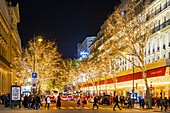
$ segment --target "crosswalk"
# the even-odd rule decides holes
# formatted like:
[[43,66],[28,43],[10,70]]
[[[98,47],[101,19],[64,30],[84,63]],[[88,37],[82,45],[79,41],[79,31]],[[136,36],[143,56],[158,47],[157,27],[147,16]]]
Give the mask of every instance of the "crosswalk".
[[[90,107],[59,107],[64,110],[67,109],[72,110],[79,109],[83,109],[88,110],[93,108]],[[107,108],[100,107],[98,109],[103,110],[104,109],[108,109],[106,110],[111,109],[113,108],[109,108],[105,107]],[[54,110],[57,109],[59,108],[53,107]],[[94,108],[96,109],[98,108]]]

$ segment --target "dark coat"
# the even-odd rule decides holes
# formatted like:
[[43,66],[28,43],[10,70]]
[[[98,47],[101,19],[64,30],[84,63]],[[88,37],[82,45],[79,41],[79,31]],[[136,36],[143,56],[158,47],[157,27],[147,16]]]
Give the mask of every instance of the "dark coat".
[[118,96],[116,96],[115,99],[116,104],[118,104],[119,103]]
[[94,97],[94,103],[98,103],[98,98],[96,97]]
[[60,96],[56,97],[58,98],[57,101],[57,106],[60,107],[61,107],[61,97]]

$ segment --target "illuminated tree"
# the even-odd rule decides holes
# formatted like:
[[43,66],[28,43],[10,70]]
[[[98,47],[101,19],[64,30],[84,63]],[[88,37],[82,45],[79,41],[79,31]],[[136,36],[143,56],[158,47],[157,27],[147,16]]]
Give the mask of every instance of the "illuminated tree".
[[[106,22],[104,32],[106,37],[110,37],[104,45],[104,49],[107,51],[117,51],[119,55],[124,58],[128,61],[130,62],[136,67],[140,68],[143,74],[143,77],[145,84],[147,90],[146,91],[149,107],[149,108],[153,107],[151,105],[151,98],[150,91],[147,80],[147,75],[145,61],[145,48],[147,43],[150,38],[150,31],[152,30],[148,29],[152,27],[146,23],[146,19],[141,17],[143,16],[139,14],[136,14],[135,9],[137,5],[133,2],[129,7],[124,14],[125,15],[122,15],[122,11],[119,9],[116,10],[109,18]],[[147,4],[146,4],[142,13],[145,13],[146,8]],[[126,54],[126,55],[124,54],[125,52]],[[136,62],[133,61],[135,60]],[[135,63],[138,62],[140,63]]]
[[[24,79],[31,78],[32,78],[31,74],[32,72],[36,72],[38,76],[36,80],[37,80],[37,93],[40,93],[41,90],[49,90],[51,89],[47,89],[52,82],[53,79],[58,79],[57,77],[57,73],[59,73],[61,69],[60,67],[62,58],[61,57],[60,53],[58,52],[57,47],[55,42],[45,40],[43,37],[39,36],[37,37],[36,37],[32,40],[29,41],[27,47],[23,50],[22,55],[23,56],[17,56],[13,59],[16,61],[14,65],[16,65],[15,68],[18,68],[18,76],[20,76],[21,79],[23,79],[23,84],[25,84],[26,80]],[[28,75],[27,73],[28,71]],[[17,66],[18,64],[18,67]],[[22,73],[24,74],[21,74]]]
[[63,78],[64,76],[64,81],[63,81],[65,85],[66,85],[72,89],[72,90],[78,88],[73,84],[76,84],[76,82],[78,78],[79,73],[78,70],[79,61],[75,59],[74,60],[70,59],[65,59],[62,63],[62,65],[64,70],[64,74]]
[[87,80],[90,84],[91,82],[93,86],[93,90],[97,92],[95,93],[98,93],[98,88],[97,90],[98,82],[96,82],[98,77],[98,70],[96,69],[98,69],[94,61],[94,60],[87,58],[89,59],[86,59],[82,61],[81,62],[79,66],[80,75],[83,75],[79,77],[81,77],[85,79],[86,80],[82,82],[85,82],[86,81],[85,85],[86,83],[87,85]]

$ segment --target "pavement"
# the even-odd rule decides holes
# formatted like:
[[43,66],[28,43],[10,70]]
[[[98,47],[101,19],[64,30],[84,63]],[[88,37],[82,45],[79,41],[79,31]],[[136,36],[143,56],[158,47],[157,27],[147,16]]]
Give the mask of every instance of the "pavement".
[[[133,112],[137,113],[138,112],[149,112],[147,113],[154,112],[161,112],[160,108],[161,109],[162,108],[153,107],[153,109],[147,109],[143,108],[145,109],[140,108],[138,104],[135,104],[133,109],[124,108],[123,107],[121,111],[117,108],[116,107],[116,112]],[[87,103],[89,104],[84,107],[77,107],[76,105],[74,106],[72,105],[76,103],[72,102],[69,102],[70,105],[68,105],[68,104],[66,101],[65,103],[67,103],[67,107],[64,103],[64,102],[63,103],[61,109],[62,111],[66,110],[65,111],[83,110],[87,110],[85,111],[90,110],[88,111],[92,110],[92,103]],[[19,108],[19,106],[13,108],[7,107],[2,106],[4,105],[0,105],[0,113],[3,111],[25,111],[32,110],[33,112],[33,109],[21,108]],[[96,108],[91,112],[96,111],[96,110],[102,111],[113,112],[113,105],[109,106],[104,105],[106,106],[101,105],[103,106],[100,105],[98,110],[97,110]],[[50,110],[51,112],[51,110],[55,111],[53,110],[58,110],[55,105],[56,104],[52,104]],[[43,106],[41,109],[41,111],[44,110],[42,111],[46,110]],[[170,113],[170,109],[169,109],[165,112]]]
[[[142,108],[140,108],[139,104],[135,104],[134,107],[134,109],[137,109],[142,111],[146,111],[157,112],[161,112],[161,107],[158,108],[158,107],[153,106],[152,109]],[[168,109],[167,110],[166,112],[170,112],[170,108]],[[162,110],[162,112],[163,112],[163,111]]]

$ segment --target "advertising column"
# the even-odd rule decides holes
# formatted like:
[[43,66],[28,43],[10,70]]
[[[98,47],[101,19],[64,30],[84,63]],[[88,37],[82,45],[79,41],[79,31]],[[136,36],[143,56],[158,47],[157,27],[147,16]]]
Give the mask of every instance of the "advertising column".
[[13,85],[12,87],[11,85],[10,94],[11,94],[10,97],[10,107],[12,108],[14,106],[19,105],[19,108],[21,108],[21,87],[17,85]]

